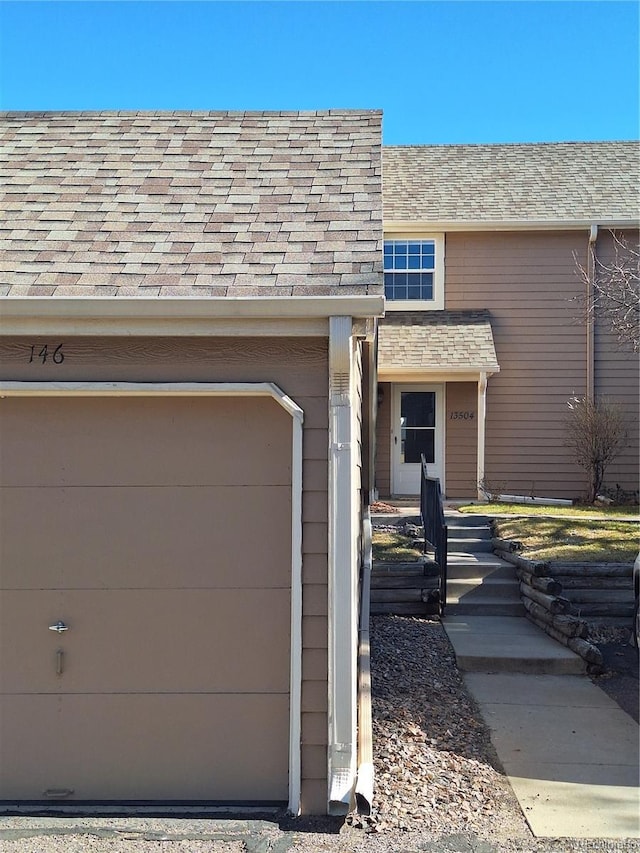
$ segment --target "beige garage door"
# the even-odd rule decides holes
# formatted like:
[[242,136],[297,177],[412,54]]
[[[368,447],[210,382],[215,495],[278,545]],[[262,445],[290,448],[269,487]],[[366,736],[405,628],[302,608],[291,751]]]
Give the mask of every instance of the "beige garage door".
[[279,801],[288,799],[291,542],[291,417],[271,398],[67,398],[7,398],[0,401],[0,800],[190,800]]

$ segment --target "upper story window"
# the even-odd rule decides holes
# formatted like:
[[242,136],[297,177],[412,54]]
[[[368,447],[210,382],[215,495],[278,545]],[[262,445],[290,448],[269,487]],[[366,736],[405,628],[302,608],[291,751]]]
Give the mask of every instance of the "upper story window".
[[444,307],[443,275],[444,271],[444,240],[442,236],[404,238],[384,240],[384,275],[385,295],[389,308],[435,308],[440,309]]

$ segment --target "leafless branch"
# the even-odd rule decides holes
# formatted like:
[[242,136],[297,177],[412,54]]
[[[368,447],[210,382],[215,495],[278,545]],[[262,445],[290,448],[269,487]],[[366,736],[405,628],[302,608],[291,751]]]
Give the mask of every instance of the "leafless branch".
[[622,346],[636,352],[640,352],[640,246],[630,243],[626,236],[611,231],[613,242],[613,257],[608,260],[601,260],[591,248],[590,267],[581,264],[574,252],[574,258],[580,278],[591,291],[591,299],[586,297],[582,300],[588,316],[602,318]]

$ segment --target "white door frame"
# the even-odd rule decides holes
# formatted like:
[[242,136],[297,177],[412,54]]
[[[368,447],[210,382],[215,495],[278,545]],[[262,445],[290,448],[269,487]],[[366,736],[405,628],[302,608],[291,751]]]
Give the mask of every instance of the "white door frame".
[[400,439],[399,431],[400,403],[400,396],[403,391],[415,391],[434,392],[436,396],[435,447],[436,471],[429,470],[429,473],[439,477],[443,495],[445,491],[445,409],[446,401],[445,397],[446,387],[445,383],[416,383],[406,384],[394,383],[392,386],[390,446],[391,472],[391,491],[392,495],[411,494],[419,494],[419,489],[415,492],[408,492],[401,489],[399,470],[399,452],[400,444],[395,441]]

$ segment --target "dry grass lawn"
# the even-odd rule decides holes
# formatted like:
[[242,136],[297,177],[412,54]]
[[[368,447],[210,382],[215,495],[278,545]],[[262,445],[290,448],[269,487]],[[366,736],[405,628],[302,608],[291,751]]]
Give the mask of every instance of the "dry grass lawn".
[[633,522],[580,520],[566,518],[518,517],[510,519],[504,518],[496,519],[496,531],[501,538],[519,541],[523,546],[523,557],[543,561],[552,560],[588,562],[632,562],[639,550],[639,525]]
[[373,533],[373,560],[384,562],[408,562],[417,560],[422,554],[420,547],[415,546],[413,539],[400,533],[381,531],[374,528]]

